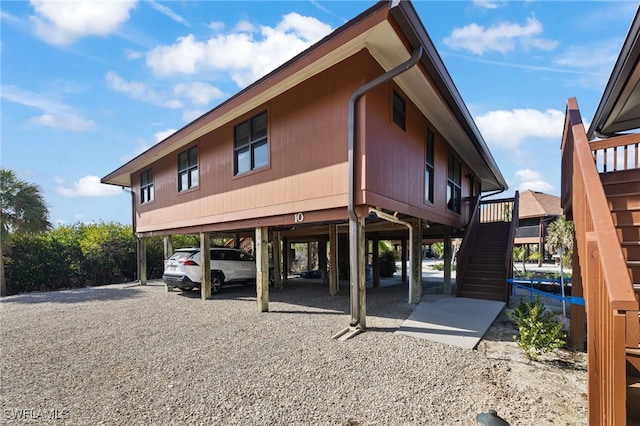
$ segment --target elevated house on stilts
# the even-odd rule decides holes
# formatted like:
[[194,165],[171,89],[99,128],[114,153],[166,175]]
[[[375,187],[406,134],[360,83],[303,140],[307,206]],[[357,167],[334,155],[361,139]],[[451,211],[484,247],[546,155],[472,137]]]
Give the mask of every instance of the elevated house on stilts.
[[[409,242],[408,303],[418,303],[421,297],[421,241],[439,237],[450,247],[451,237],[465,237],[458,258],[458,295],[505,300],[508,296],[506,279],[511,269],[511,246],[518,215],[515,199],[481,202],[479,196],[503,192],[508,186],[410,1],[380,1],[298,55],[103,178],[101,182],[132,188],[134,230],[140,242],[140,260],[144,262],[145,238],[198,233],[205,248],[213,234],[254,238],[257,263],[256,301],[260,311],[269,311],[268,263],[274,264],[276,288],[287,278],[289,245],[294,242],[319,242],[319,263],[328,275],[328,292],[334,295],[338,288],[338,268],[349,267],[351,318],[345,335],[355,334],[366,327],[365,269],[367,240],[393,239]],[[211,286],[203,272],[202,298],[211,297]],[[377,252],[373,252],[373,281],[377,282]],[[450,248],[445,255],[445,264],[453,262]],[[445,279],[451,284],[450,272]]]

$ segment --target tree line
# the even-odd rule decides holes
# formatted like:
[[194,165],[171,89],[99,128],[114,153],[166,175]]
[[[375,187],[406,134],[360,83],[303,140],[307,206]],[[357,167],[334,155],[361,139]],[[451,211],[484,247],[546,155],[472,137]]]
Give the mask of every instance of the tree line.
[[[137,280],[137,242],[130,226],[114,223],[75,224],[68,226],[53,227],[49,221],[49,213],[40,187],[21,179],[10,169],[0,167],[0,296],[32,291],[42,291],[126,282]],[[160,278],[163,270],[164,248],[162,238],[147,239],[147,278]],[[185,247],[199,244],[199,237],[192,235],[172,235],[174,247]]]
[[[128,282],[137,280],[137,245],[135,237],[130,226],[117,223],[103,223],[89,224],[78,223],[68,226],[61,226],[38,233],[19,233],[14,235],[4,251],[6,289],[7,295],[33,291],[43,291]],[[161,236],[146,239],[147,275],[149,279],[160,278],[163,272],[164,246]],[[194,246],[199,244],[198,236],[177,235],[171,237],[175,247]]]

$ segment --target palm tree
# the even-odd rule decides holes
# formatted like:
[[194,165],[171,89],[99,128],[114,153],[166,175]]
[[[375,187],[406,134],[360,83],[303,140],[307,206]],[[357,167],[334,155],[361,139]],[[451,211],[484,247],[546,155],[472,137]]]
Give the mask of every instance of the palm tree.
[[17,177],[13,170],[0,168],[0,255],[0,296],[7,296],[4,272],[3,250],[10,241],[13,233],[34,233],[43,231],[51,227],[48,219],[49,213],[39,186],[25,181]]
[[514,246],[513,249],[513,256],[515,261],[522,261],[522,275],[525,276],[527,271],[526,270],[526,263],[525,265],[527,258],[526,251],[524,247],[525,246]]
[[[574,225],[572,221],[568,221],[564,215],[560,216],[548,226],[546,238],[546,242],[551,252],[555,252],[560,249],[563,255],[565,250],[571,251],[573,247]],[[559,260],[563,263],[563,258]]]

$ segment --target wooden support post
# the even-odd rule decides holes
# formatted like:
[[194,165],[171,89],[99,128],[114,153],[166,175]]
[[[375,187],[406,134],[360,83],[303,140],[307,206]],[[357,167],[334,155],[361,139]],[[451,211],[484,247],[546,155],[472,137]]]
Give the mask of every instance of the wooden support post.
[[318,266],[321,273],[323,285],[325,285],[328,283],[327,268],[327,242],[325,238],[320,238],[318,242]]
[[210,234],[207,232],[200,232],[200,250],[201,272],[201,299],[204,300],[211,298],[211,264],[210,241]]
[[350,241],[350,276],[351,290],[350,294],[351,304],[351,321],[350,326],[363,329],[366,327],[366,292],[365,269],[366,258],[365,229],[365,219],[359,217],[357,221],[350,220],[350,231],[349,235]]
[[411,234],[411,241],[412,245],[410,249],[411,274],[410,285],[410,302],[415,304],[421,302],[422,290],[422,219],[416,218],[410,221],[412,226],[410,230]]
[[544,219],[545,218],[541,217],[539,223],[539,236],[538,253],[539,251],[538,267],[542,267],[542,262],[544,255]]
[[403,282],[407,282],[407,252],[408,254],[407,245],[407,240],[406,238],[402,238],[401,243],[401,272],[402,278],[401,278]]
[[240,247],[240,234],[236,232],[237,233],[233,233],[233,248],[239,249]]
[[329,283],[330,295],[335,296],[338,292],[339,288],[338,267],[338,249],[337,224],[329,224],[329,250],[330,254],[329,263]]
[[445,226],[444,235],[444,267],[444,282],[443,293],[447,295],[451,295],[452,293],[451,269],[453,252],[452,248],[451,229],[449,226]]
[[256,278],[257,304],[259,312],[268,312],[269,294],[269,281],[268,248],[268,227],[257,227],[255,231],[255,246],[256,268]]
[[[576,350],[583,351],[586,349],[586,321],[585,306],[581,306],[576,304],[571,304],[570,313],[570,326],[569,341],[570,347]],[[578,255],[578,246],[574,236],[573,248],[575,248],[572,259],[572,296],[579,297],[583,297],[584,293],[582,277]]]
[[283,284],[287,282],[290,271],[290,245],[287,237],[282,238],[282,246],[283,254],[282,252],[283,266],[283,278],[282,276]]
[[372,235],[372,267],[373,271],[372,284],[374,288],[380,287],[380,270],[379,247],[379,238],[377,234]]
[[311,242],[307,242],[307,270],[311,270],[313,269],[312,256],[312,244]]
[[138,238],[137,243],[138,241],[138,255],[139,285],[147,285],[147,268],[146,245],[146,238]]
[[164,260],[169,259],[173,253],[173,249],[171,235],[167,235],[163,237],[163,238]]
[[281,243],[280,232],[276,231],[277,232],[273,232],[272,247],[273,259],[274,272],[273,270],[274,278],[274,288],[279,289],[283,289],[282,273],[281,264],[282,260],[281,251]]

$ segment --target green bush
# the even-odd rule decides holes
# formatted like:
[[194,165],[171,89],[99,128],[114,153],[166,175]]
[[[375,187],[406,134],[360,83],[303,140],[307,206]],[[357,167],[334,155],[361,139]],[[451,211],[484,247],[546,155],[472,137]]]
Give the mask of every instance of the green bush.
[[557,320],[557,314],[546,311],[538,296],[533,302],[527,303],[521,299],[519,304],[514,311],[508,314],[510,318],[514,320],[518,328],[518,335],[514,337],[518,345],[529,359],[533,359],[539,355],[543,354],[564,346],[566,336],[562,333],[563,323]]
[[[82,224],[78,223],[70,226],[60,226],[41,234],[16,234],[4,250],[5,272],[8,294],[14,294],[33,291],[44,291],[133,281],[137,279],[137,269],[136,240],[130,226],[114,223]],[[163,268],[164,248],[162,237],[155,237],[147,239],[147,279],[153,279],[162,277]],[[198,236],[173,236],[174,247],[186,247],[198,245]]]
[[[439,262],[431,265],[431,268],[438,271],[443,271],[444,269],[444,262]],[[451,271],[455,271],[456,269],[456,265],[452,261],[451,266]]]
[[384,250],[379,257],[380,277],[392,277],[397,270],[396,261],[396,253],[392,250]]

